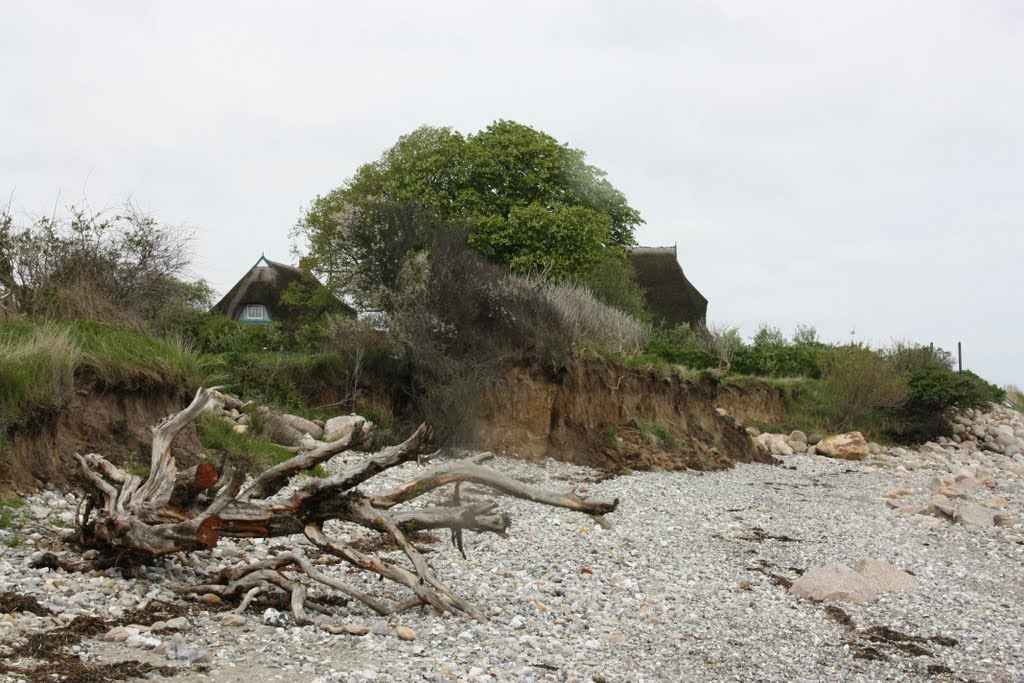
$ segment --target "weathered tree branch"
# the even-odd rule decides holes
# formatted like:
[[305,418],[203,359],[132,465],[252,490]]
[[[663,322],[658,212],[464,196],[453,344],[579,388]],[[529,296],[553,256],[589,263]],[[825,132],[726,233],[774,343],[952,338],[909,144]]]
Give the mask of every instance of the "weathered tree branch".
[[[155,426],[150,474],[144,478],[124,472],[97,454],[75,455],[89,496],[84,513],[77,520],[82,540],[101,551],[101,559],[131,557],[141,559],[214,547],[222,537],[273,537],[302,533],[316,548],[360,570],[369,572],[409,589],[411,597],[402,601],[381,600],[319,569],[298,551],[286,552],[262,562],[241,565],[222,573],[216,583],[184,589],[191,593],[209,593],[241,601],[241,609],[269,591],[286,596],[295,623],[309,623],[308,611],[327,611],[331,609],[309,598],[317,591],[334,591],[364,604],[379,614],[393,614],[417,605],[430,605],[440,612],[457,612],[485,622],[481,610],[445,586],[408,535],[425,530],[450,529],[457,549],[464,554],[463,531],[507,534],[511,521],[494,499],[463,504],[459,489],[461,482],[472,482],[509,496],[590,515],[597,519],[617,508],[618,499],[584,498],[572,492],[557,493],[518,481],[480,463],[494,456],[486,454],[425,469],[401,485],[377,494],[367,494],[358,487],[385,471],[422,458],[430,445],[431,430],[423,424],[403,443],[362,458],[336,474],[288,488],[296,475],[369,442],[372,430],[360,422],[348,437],[297,453],[287,461],[266,471],[246,486],[223,467],[202,464],[179,473],[170,449],[174,435],[203,410],[213,390],[200,389],[190,406]],[[391,537],[404,554],[407,565],[386,561],[332,538],[323,531],[325,522],[350,523]],[[448,485],[454,486],[449,504],[404,509],[400,506]]]

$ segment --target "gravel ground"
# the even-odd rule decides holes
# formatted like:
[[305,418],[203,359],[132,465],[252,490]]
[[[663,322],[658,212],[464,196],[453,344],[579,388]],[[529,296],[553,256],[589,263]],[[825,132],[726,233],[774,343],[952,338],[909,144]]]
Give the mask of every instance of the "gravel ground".
[[[943,458],[927,447],[918,452],[885,452],[858,463],[801,454],[783,458],[780,466],[742,465],[717,473],[639,473],[600,482],[596,472],[552,461],[538,465],[497,457],[492,466],[555,489],[583,487],[591,494],[621,498],[606,530],[584,516],[503,497],[501,505],[514,516],[509,538],[467,535],[464,561],[441,533],[428,557],[443,581],[478,604],[492,620],[486,625],[425,610],[406,613],[389,623],[354,603],[334,623],[370,628],[366,635],[333,634],[322,628],[267,625],[283,618],[251,606],[243,624],[233,625],[214,606],[195,604],[186,624],[108,643],[101,634],[73,646],[74,655],[87,662],[135,660],[181,667],[174,680],[397,681],[1017,681],[1024,680],[1024,538],[1021,485],[1024,466],[1002,455],[946,448]],[[178,602],[169,589],[202,579],[205,571],[287,547],[308,547],[299,539],[275,539],[268,543],[226,541],[185,568],[171,560],[140,579],[124,579],[114,571],[85,575],[27,568],[29,558],[53,539],[75,509],[73,496],[50,492],[29,500],[17,531],[28,541],[0,553],[0,590],[35,597],[58,616],[40,619],[27,613],[0,615],[0,647],[10,647],[31,633],[70,621],[77,613],[119,620],[127,611],[159,601]],[[871,604],[808,601],[789,595],[788,585],[811,567],[835,563],[851,566],[863,558],[879,558],[913,574],[920,584],[912,590],[884,593]],[[939,516],[894,511],[884,492],[905,487],[899,505],[931,501],[936,477],[981,466],[993,474],[984,485],[961,481],[969,500],[998,500],[1003,526],[955,524]],[[395,596],[390,587],[335,566],[328,568],[372,590]],[[381,485],[407,477],[413,465],[387,473]],[[393,628],[400,625],[413,629],[415,640],[400,639]]]

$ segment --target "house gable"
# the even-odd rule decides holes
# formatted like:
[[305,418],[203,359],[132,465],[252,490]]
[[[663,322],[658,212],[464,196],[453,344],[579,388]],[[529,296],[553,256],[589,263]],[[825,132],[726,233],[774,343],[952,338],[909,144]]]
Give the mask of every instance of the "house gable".
[[668,247],[637,247],[632,249],[630,254],[636,273],[636,280],[644,292],[645,303],[657,323],[666,327],[673,327],[684,322],[696,327],[705,325],[708,301],[687,279],[678,260],[676,246]]
[[[298,268],[285,264],[272,261],[262,255],[252,267],[215,306],[214,310],[234,320],[255,324],[267,324],[271,322],[293,323],[297,321],[303,314],[308,313],[282,301],[282,295],[293,283],[299,283],[311,288],[324,287],[314,276]],[[354,310],[336,299],[338,313],[354,314]]]

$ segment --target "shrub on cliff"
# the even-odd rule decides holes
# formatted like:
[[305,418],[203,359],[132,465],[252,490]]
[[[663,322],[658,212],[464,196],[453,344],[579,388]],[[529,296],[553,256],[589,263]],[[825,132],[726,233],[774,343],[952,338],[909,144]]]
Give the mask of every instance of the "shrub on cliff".
[[184,280],[190,261],[191,233],[185,228],[162,225],[153,218],[130,204],[117,211],[94,211],[86,207],[70,206],[63,216],[38,218],[25,225],[17,225],[9,213],[0,214],[0,291],[5,297],[5,307],[29,316],[57,320],[95,319],[111,323],[140,327],[163,312],[176,307],[202,307],[209,304],[210,290],[204,283]]
[[880,411],[901,405],[907,396],[907,381],[877,352],[862,346],[852,344],[847,346],[831,348],[822,356],[822,389],[831,407],[831,428],[837,432],[850,430],[869,420]]

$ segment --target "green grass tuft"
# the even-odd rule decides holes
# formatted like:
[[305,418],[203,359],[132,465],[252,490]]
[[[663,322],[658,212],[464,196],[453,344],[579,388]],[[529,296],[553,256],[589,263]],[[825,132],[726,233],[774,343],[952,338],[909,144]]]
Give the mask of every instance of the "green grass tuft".
[[144,389],[160,387],[177,387],[193,389],[209,378],[209,368],[194,349],[177,341],[157,338],[135,331],[92,321],[79,321],[72,323],[21,321],[6,322],[0,334],[0,435],[42,412],[60,409],[69,400],[76,380],[94,381],[103,386],[122,389]]
[[[242,433],[236,432],[227,421],[206,412],[197,421],[197,428],[204,447],[208,449],[227,452],[230,465],[251,473],[258,473],[290,459],[296,454],[287,449],[248,432]],[[327,473],[322,467],[318,466],[306,474],[317,477],[326,477]]]
[[645,420],[637,417],[635,420],[639,431],[648,443],[659,444],[673,449],[679,445],[679,441],[666,426],[655,422]]

